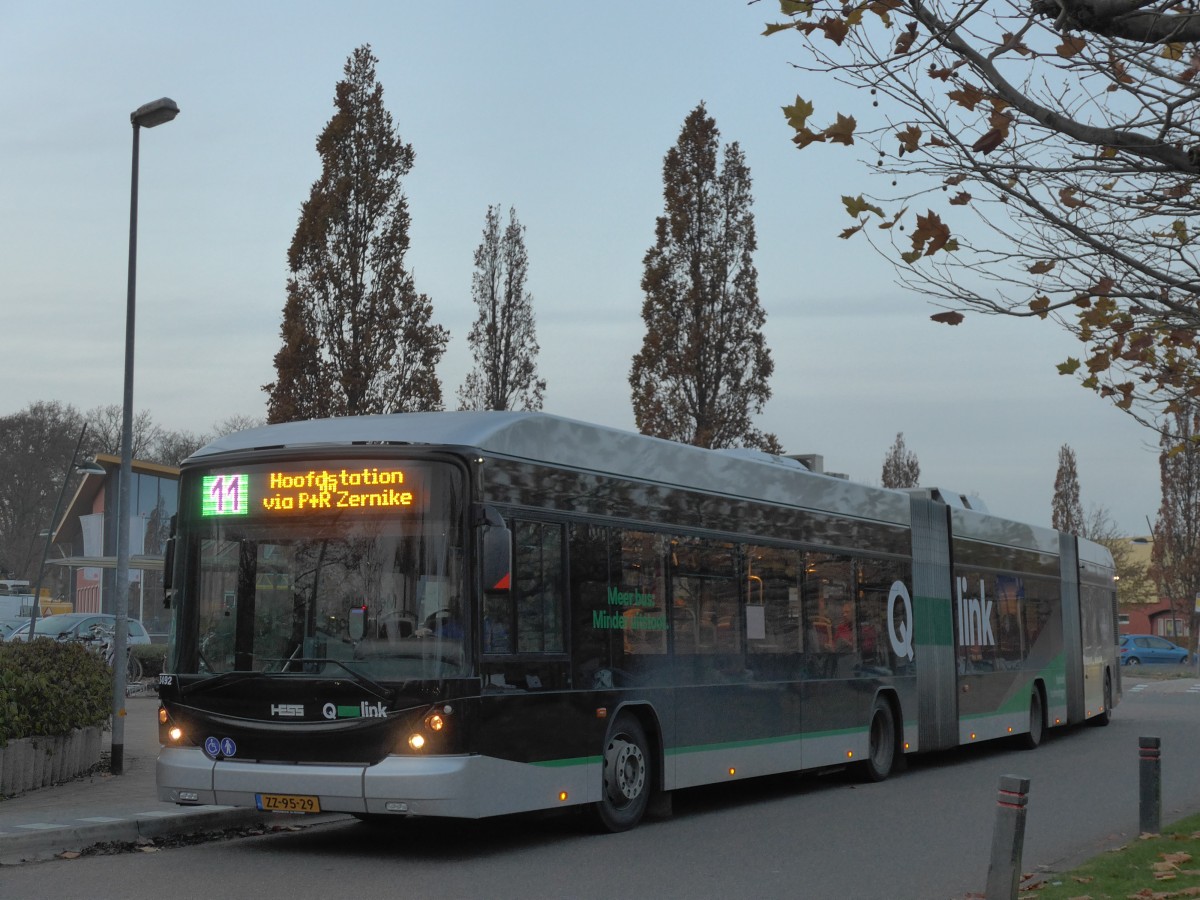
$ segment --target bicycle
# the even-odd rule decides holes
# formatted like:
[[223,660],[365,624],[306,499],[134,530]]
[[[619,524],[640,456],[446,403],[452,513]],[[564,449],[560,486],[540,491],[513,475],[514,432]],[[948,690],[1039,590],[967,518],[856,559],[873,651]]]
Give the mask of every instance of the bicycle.
[[[91,651],[101,655],[110,669],[113,669],[115,649],[114,631],[98,624],[92,626],[90,636],[80,638],[81,642]],[[132,652],[132,646],[126,645],[126,695],[139,692],[144,689],[142,664],[137,655]]]

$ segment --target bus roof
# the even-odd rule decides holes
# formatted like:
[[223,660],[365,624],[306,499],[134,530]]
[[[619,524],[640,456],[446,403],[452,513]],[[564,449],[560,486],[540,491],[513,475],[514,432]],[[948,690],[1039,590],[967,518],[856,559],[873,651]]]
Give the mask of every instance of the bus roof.
[[532,461],[569,468],[830,512],[857,518],[908,526],[910,519],[909,498],[903,493],[812,472],[794,460],[752,450],[710,450],[540,412],[468,411],[390,414],[301,421],[261,427],[221,437],[194,453],[184,465],[203,464],[217,454],[273,449],[310,449],[326,451],[356,443],[381,443],[472,448],[489,455]]
[[[876,487],[811,471],[793,459],[745,449],[711,450],[540,412],[488,411],[457,411],[388,414],[299,421],[259,427],[221,437],[195,452],[184,465],[203,465],[219,454],[265,450],[313,449],[327,452],[355,444],[389,444],[472,449],[491,455],[763,501],[866,520],[906,526],[911,524],[910,492]],[[1052,529],[1000,518],[980,510],[952,508],[956,534],[977,540],[1058,555],[1058,533]],[[1103,557],[1103,548],[1088,555]]]

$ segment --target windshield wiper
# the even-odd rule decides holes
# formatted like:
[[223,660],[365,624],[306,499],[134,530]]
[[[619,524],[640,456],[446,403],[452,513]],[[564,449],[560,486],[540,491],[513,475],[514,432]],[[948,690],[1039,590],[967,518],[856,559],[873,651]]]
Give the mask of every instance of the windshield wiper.
[[[271,673],[263,671],[231,671],[213,675],[201,681],[179,686],[181,698],[194,694],[207,692],[229,683],[259,678],[266,679],[297,677],[312,677],[307,673]],[[393,693],[375,681],[351,669],[339,660],[324,658],[300,658],[292,659],[280,658],[266,660],[266,662],[279,662],[287,664],[302,664],[307,663],[336,665],[343,670],[357,683],[378,699],[390,703],[394,700]]]

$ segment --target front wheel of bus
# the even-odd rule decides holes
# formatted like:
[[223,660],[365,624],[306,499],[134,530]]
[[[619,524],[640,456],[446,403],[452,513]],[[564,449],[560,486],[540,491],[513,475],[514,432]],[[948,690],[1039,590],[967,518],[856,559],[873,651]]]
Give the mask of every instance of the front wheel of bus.
[[606,737],[603,752],[603,787],[601,800],[591,808],[595,824],[603,830],[611,832],[627,831],[638,824],[644,814],[652,788],[652,772],[647,738],[639,721],[633,715],[619,715]]
[[864,762],[864,774],[869,781],[876,782],[885,780],[891,773],[895,759],[896,746],[894,716],[890,705],[884,698],[877,698],[872,713],[869,734],[869,748],[867,758]]

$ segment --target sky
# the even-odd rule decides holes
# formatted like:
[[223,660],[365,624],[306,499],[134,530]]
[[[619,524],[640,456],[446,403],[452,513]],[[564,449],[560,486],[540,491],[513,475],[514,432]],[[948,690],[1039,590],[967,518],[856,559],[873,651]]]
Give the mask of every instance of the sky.
[[404,183],[412,220],[407,265],[452,340],[438,370],[448,409],[472,362],[466,338],[477,311],[470,296],[473,259],[489,204],[514,209],[525,230],[547,412],[634,431],[628,372],[643,339],[641,265],[662,208],[662,163],[689,112],[703,101],[726,142],[739,142],[753,177],[759,299],[768,315],[764,331],[775,364],[771,397],[755,424],[779,437],[787,452],[821,454],[827,470],[878,485],[885,456],[899,432],[920,463],[922,484],[980,497],[994,514],[1048,526],[1059,450],[1066,443],[1075,451],[1084,508],[1103,508],[1126,534],[1145,534],[1161,500],[1155,436],[1054,368],[1080,347],[1053,324],[976,316],[953,328],[931,322],[929,302],[896,284],[894,271],[864,243],[837,237],[849,223],[838,198],[871,189],[864,166],[844,148],[795,149],[781,108],[800,94],[816,102],[815,122],[838,111],[839,88],[789,65],[803,57],[797,37],[762,37],[763,23],[780,18],[773,0],[580,4],[534,0],[468,4],[435,2],[300,2],[113,3],[0,0],[0,298],[6,363],[0,373],[0,416],[54,399],[81,409],[122,403],[133,109],[162,96],[173,98],[182,110],[174,122],[140,132],[134,405],[167,428],[203,432],[233,415],[264,417],[285,294],[287,249],[320,165],[314,141],[333,113],[334,88],[354,47],[371,44],[387,108],[417,161]]

